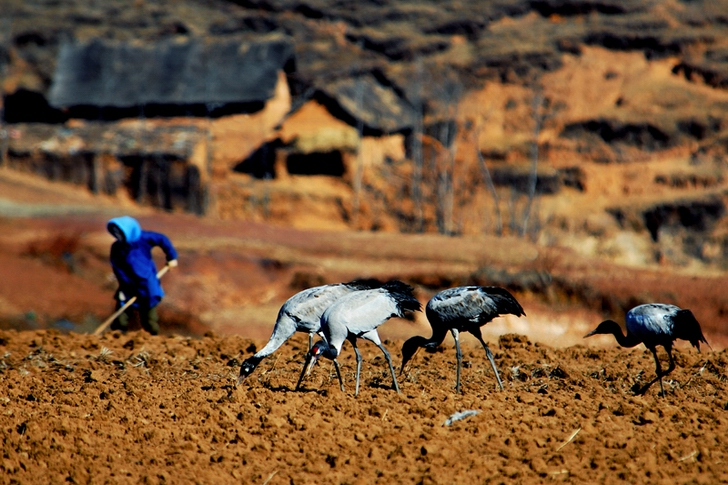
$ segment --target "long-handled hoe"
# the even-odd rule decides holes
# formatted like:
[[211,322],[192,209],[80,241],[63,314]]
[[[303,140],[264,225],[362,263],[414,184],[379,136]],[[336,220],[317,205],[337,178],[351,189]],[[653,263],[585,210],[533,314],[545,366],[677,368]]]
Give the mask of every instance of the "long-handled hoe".
[[[93,333],[93,335],[98,335],[102,334],[115,319],[136,301],[137,297],[135,296],[127,301],[124,305],[117,310],[107,319],[103,323],[99,325]],[[165,265],[162,269],[158,271],[157,276],[158,280],[160,278],[169,271],[170,267],[169,265]]]

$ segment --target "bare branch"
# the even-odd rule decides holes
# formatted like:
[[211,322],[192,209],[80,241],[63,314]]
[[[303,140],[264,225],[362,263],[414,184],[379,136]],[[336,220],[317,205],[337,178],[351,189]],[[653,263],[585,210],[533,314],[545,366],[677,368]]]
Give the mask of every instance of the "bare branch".
[[542,119],[540,111],[543,101],[543,97],[539,89],[533,99],[534,130],[531,156],[532,162],[532,168],[529,181],[529,189],[527,202],[523,217],[523,224],[521,230],[521,236],[525,236],[527,232],[533,201],[536,195],[538,159],[539,155],[538,150],[538,140]]
[[[359,224],[360,202],[362,188],[363,168],[363,160],[362,147],[364,127],[363,118],[360,114],[357,119],[357,128],[359,139],[359,145],[356,160],[357,165],[353,182],[354,196],[352,206],[353,225],[357,229]],[[358,113],[363,113],[363,106],[364,88],[362,80],[358,78],[356,85],[356,105]]]
[[480,150],[478,141],[480,136],[481,128],[479,127],[475,132],[475,148],[480,164],[481,171],[486,184],[494,200],[496,217],[496,234],[500,236],[503,232],[502,219],[500,211],[500,201],[489,170],[481,151]]
[[415,115],[415,123],[412,141],[413,173],[412,178],[412,197],[414,205],[415,229],[416,232],[422,232],[424,224],[424,217],[422,203],[423,156],[422,138],[424,131],[424,105],[422,92],[423,72],[422,60],[418,59],[416,68],[415,83],[415,99],[413,100]]

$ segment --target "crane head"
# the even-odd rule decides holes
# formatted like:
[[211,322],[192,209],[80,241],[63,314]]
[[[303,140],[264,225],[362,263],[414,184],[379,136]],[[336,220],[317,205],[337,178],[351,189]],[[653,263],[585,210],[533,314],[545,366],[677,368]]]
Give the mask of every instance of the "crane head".
[[601,322],[597,327],[586,335],[583,337],[586,338],[595,335],[616,335],[617,333],[622,334],[621,327],[615,322],[611,320],[606,320]]
[[405,341],[402,347],[402,364],[400,374],[404,371],[405,366],[414,356],[421,347],[425,347],[430,342],[426,338],[419,336],[415,336]]
[[260,360],[254,357],[250,357],[244,361],[241,365],[239,376],[236,382],[236,386],[240,385],[256,368]]
[[306,375],[308,375],[318,360],[325,352],[328,348],[328,345],[325,341],[321,340],[314,345],[309,352],[310,360],[307,367],[306,371]]

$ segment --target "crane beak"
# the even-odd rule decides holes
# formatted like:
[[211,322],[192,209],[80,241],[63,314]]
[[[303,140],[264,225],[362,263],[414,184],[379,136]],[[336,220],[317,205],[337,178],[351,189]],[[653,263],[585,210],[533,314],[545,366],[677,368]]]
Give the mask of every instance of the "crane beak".
[[312,354],[308,363],[305,374],[307,376],[309,375],[312,369],[318,360],[319,355],[317,354]]
[[593,330],[584,336],[583,338],[586,338],[592,336],[596,334],[596,330],[597,329]]
[[403,375],[405,368],[407,365],[412,359],[416,354],[416,351],[412,356],[405,359],[403,358],[401,366],[399,376]]
[[242,384],[245,379],[256,369],[257,365],[260,360],[255,358],[254,356],[245,360],[241,365],[239,375],[235,385],[236,387]]

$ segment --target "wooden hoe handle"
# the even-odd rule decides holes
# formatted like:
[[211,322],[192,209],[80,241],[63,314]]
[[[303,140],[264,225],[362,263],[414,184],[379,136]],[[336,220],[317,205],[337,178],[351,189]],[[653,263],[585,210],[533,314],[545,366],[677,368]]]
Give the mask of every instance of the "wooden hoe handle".
[[[118,316],[126,310],[130,306],[136,301],[137,297],[135,296],[127,301],[124,305],[117,310],[108,318],[101,324],[100,324],[92,334],[97,336],[104,332]],[[167,264],[156,274],[158,279],[168,272],[170,268]]]

